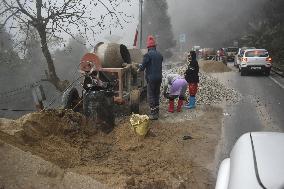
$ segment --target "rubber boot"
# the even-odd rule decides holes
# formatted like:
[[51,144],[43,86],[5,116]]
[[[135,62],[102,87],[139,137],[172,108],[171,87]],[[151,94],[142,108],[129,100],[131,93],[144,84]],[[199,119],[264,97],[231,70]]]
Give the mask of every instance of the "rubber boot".
[[177,108],[177,112],[181,112],[181,109],[183,105],[183,100],[180,100],[179,98]]
[[195,108],[195,104],[196,100],[195,96],[190,96],[188,102],[189,100],[188,104],[187,104],[183,107],[190,109],[191,109]]
[[192,109],[196,107],[195,102],[196,104],[196,98],[197,97],[193,96],[191,98],[191,103],[189,107],[189,109]]
[[173,113],[174,111],[174,100],[169,100],[169,103],[168,112]]

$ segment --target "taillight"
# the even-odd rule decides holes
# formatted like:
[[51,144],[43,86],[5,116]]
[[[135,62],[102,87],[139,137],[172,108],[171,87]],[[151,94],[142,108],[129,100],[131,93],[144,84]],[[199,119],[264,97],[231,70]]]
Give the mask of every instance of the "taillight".
[[242,63],[243,62],[247,62],[247,58],[241,58]]
[[266,61],[271,63],[272,62],[272,58],[271,57],[267,57],[269,58],[266,58]]

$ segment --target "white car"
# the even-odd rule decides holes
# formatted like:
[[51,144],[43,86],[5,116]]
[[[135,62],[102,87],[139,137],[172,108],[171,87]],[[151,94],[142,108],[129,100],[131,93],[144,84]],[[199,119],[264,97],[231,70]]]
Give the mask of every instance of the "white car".
[[242,76],[247,74],[250,71],[259,71],[263,72],[266,76],[269,76],[270,74],[272,59],[269,55],[268,51],[264,49],[246,49],[243,54],[240,58],[239,71],[240,71]]
[[247,49],[255,49],[255,47],[243,47],[238,49],[238,53],[235,55],[234,64],[235,67],[239,67],[240,62],[241,58],[241,56],[243,56],[244,51]]
[[230,158],[223,160],[219,168],[219,170],[216,184],[215,189],[284,189],[284,133],[262,132],[254,132],[250,133],[247,133],[241,136],[236,143],[231,151]]

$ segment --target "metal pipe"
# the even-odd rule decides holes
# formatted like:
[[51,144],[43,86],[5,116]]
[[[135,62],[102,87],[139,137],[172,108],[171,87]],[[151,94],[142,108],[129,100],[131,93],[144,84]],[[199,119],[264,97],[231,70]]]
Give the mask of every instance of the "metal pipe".
[[143,38],[142,31],[143,31],[142,28],[143,15],[142,11],[143,13],[143,0],[139,0],[139,26],[140,24],[139,33],[139,48],[142,49],[142,36]]

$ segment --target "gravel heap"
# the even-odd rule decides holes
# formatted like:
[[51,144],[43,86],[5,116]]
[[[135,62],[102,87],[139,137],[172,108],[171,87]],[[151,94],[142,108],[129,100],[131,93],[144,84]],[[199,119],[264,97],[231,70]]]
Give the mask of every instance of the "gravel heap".
[[[197,100],[197,104],[219,104],[223,102],[225,102],[228,104],[235,104],[240,101],[242,95],[235,90],[231,88],[229,88],[224,85],[217,79],[202,71],[199,73],[200,79],[199,88],[198,92],[196,96]],[[167,74],[175,73],[179,74],[183,76],[184,73],[186,69],[186,65],[180,67],[176,67],[172,69],[163,71],[163,82],[161,91],[163,91],[163,87],[165,84],[165,78]],[[187,90],[187,94],[188,96],[188,92]]]

